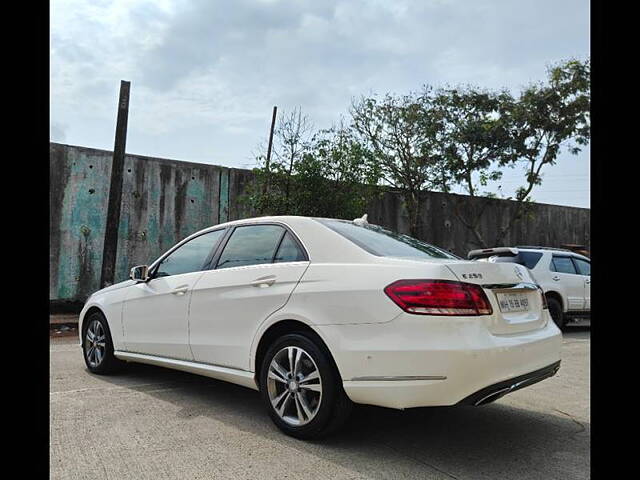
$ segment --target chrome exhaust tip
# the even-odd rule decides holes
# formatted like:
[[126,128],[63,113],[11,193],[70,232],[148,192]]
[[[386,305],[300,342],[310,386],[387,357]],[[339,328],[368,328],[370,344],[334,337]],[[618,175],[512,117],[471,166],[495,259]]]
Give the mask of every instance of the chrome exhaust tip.
[[510,386],[491,393],[483,397],[476,401],[473,405],[478,406],[493,402],[494,401],[511,392],[514,386]]

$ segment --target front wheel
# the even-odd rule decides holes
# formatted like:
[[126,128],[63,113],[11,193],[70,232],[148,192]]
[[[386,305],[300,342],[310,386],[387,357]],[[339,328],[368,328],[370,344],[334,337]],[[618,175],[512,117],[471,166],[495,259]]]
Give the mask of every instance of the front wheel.
[[85,326],[83,328],[83,337],[82,346],[85,363],[89,371],[96,374],[107,374],[115,372],[122,366],[123,362],[115,358],[113,344],[107,321],[105,317],[99,312],[94,312],[85,321]]
[[260,376],[260,388],[262,398],[274,423],[286,434],[302,439],[318,438],[334,432],[346,422],[352,408],[352,404],[343,389],[341,379],[328,354],[317,340],[305,334],[288,334],[276,340],[267,351],[262,364]]

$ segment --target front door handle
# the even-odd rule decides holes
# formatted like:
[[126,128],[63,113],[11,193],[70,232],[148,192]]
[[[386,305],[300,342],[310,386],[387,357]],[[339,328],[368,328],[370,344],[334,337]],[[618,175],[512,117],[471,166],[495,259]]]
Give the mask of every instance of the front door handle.
[[586,284],[590,284],[591,282],[591,280],[590,279],[586,279],[585,282]]
[[261,277],[251,282],[251,285],[257,287],[264,288],[268,287],[272,285],[276,282],[276,277],[275,275],[271,275],[269,276]]
[[177,296],[181,296],[185,294],[188,291],[189,287],[187,286],[181,286],[183,287],[178,287],[173,290],[172,291],[171,293]]

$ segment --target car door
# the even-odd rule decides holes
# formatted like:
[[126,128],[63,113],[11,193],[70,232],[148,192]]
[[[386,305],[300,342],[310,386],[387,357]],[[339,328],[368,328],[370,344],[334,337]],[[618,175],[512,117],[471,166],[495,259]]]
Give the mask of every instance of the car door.
[[579,311],[584,309],[584,281],[577,271],[571,257],[564,255],[557,255],[553,254],[551,267],[553,271],[551,277],[553,281],[561,284],[564,288],[567,300],[567,309],[573,311]]
[[246,370],[251,370],[249,359],[251,343],[260,324],[271,314],[286,304],[287,300],[308,266],[308,257],[297,237],[283,225],[273,224],[238,225],[229,236],[223,249],[213,261],[212,268],[200,277],[193,289],[189,317],[190,345],[196,361],[211,364]]
[[184,360],[193,360],[188,340],[188,311],[191,289],[208,264],[215,248],[223,236],[225,229],[219,229],[198,235],[179,245],[152,265],[149,280],[132,286],[123,306],[123,322],[125,342],[127,351]]
[[590,262],[586,260],[579,258],[573,257],[573,261],[580,276],[582,277],[584,286],[584,310],[590,310],[590,285],[591,281],[590,274]]

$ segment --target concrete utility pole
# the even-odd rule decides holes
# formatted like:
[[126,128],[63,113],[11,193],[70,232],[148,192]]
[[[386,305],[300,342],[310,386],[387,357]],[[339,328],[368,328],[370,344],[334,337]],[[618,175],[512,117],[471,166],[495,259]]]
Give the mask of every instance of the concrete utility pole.
[[118,231],[120,219],[123,179],[129,104],[130,90],[130,82],[121,80],[114,148],[108,200],[108,207],[103,251],[101,277],[101,288],[113,284],[115,272],[118,237]]
[[[272,148],[272,144],[275,126],[277,110],[277,106],[274,106],[273,109],[271,126],[267,152],[265,164],[266,178],[265,182],[263,183],[263,187],[262,191],[263,197],[267,194],[270,172],[270,160]],[[268,206],[266,201],[262,206],[261,213],[265,211]]]
[[266,160],[266,167],[267,171],[269,171],[270,161],[274,131],[277,111],[277,106],[273,107],[272,119],[269,138],[267,155]]

